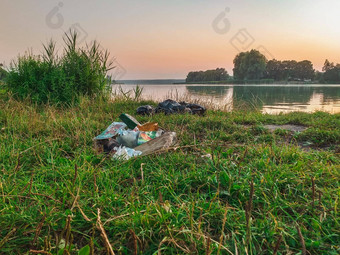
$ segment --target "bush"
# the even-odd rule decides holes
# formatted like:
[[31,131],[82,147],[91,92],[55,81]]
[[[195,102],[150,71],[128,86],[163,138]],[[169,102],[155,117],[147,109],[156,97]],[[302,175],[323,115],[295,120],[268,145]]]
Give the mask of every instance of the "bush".
[[80,96],[96,96],[105,94],[111,82],[107,77],[107,73],[111,68],[112,63],[108,62],[109,53],[102,50],[97,42],[82,48],[77,47],[77,33],[72,31],[65,33],[64,40],[65,46],[62,56],[56,55],[56,43],[52,40],[46,45],[44,45],[44,54],[36,56],[29,52],[23,56],[19,56],[16,62],[12,64],[6,78],[6,82],[8,89],[12,92],[14,97],[20,99],[30,98],[34,102],[39,103],[68,104],[77,103]]

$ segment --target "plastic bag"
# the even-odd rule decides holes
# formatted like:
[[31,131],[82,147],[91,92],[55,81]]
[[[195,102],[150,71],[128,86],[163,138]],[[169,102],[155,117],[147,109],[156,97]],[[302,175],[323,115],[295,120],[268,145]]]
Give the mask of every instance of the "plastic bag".
[[118,136],[116,139],[116,140],[119,144],[127,147],[132,148],[136,147],[138,144],[139,131],[133,130],[119,130],[118,135]]
[[141,155],[142,153],[141,151],[137,151],[133,149],[124,146],[120,146],[115,148],[116,152],[112,157],[114,159],[125,160],[129,160],[131,158],[136,157]]

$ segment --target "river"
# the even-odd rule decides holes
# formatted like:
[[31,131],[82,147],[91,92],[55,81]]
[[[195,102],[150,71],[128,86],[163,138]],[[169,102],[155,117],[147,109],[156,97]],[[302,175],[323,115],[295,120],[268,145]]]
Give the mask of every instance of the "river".
[[156,101],[160,101],[169,98],[176,100],[182,100],[200,102],[210,106],[215,109],[232,110],[238,108],[242,108],[252,107],[260,109],[263,113],[276,114],[296,111],[305,112],[309,112],[322,111],[332,113],[340,113],[340,85],[334,85],[316,84],[308,85],[304,84],[298,85],[283,85],[279,84],[263,85],[208,85],[194,84],[190,85],[180,84],[179,85],[171,84],[169,80],[165,82],[160,80],[154,81],[125,81],[122,85],[113,85],[113,89],[119,90],[119,86],[125,91],[133,90],[138,85],[143,88],[142,98]]

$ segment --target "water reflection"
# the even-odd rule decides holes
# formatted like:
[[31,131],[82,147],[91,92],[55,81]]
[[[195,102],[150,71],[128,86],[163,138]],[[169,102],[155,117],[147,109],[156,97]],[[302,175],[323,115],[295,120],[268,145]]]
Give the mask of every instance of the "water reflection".
[[[172,98],[176,99],[186,97],[206,101],[227,110],[231,110],[241,102],[256,102],[256,104],[264,113],[275,113],[296,111],[313,112],[318,110],[333,113],[340,113],[340,85],[231,85],[227,86],[209,85],[163,85],[142,85],[144,98],[159,101],[168,98]],[[136,85],[123,85],[122,88],[127,90],[132,88]]]
[[[254,102],[257,106],[261,107],[262,111],[268,113],[275,113],[297,111],[312,112],[317,110],[326,111],[332,113],[336,113],[340,112],[340,86],[333,86],[327,87],[323,85],[319,86],[310,86],[306,85],[300,86],[273,86],[261,85],[257,86],[253,85],[249,86],[242,85],[238,86],[187,86],[188,94],[197,95],[212,95],[217,99],[224,99],[221,101],[215,103],[222,103],[222,106],[226,101],[225,95],[230,101],[229,102],[232,106],[241,101]],[[233,96],[229,96],[231,92]]]

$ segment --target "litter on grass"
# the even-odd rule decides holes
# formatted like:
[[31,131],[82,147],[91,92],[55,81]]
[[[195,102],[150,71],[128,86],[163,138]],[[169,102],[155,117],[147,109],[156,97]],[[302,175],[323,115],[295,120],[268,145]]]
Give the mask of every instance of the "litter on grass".
[[137,114],[144,115],[150,115],[156,113],[163,113],[167,115],[169,114],[180,113],[188,113],[193,114],[204,115],[206,111],[205,107],[198,104],[194,104],[183,102],[179,102],[179,103],[173,100],[169,99],[166,100],[158,104],[159,105],[155,108],[149,105],[141,106],[137,108]]
[[166,132],[158,127],[158,123],[149,123],[141,124],[133,117],[127,114],[121,114],[120,119],[124,122],[114,122],[103,132],[101,134],[94,138],[95,149],[99,152],[104,152],[113,154],[113,159],[127,160],[133,157],[144,155],[148,155],[168,148],[176,143],[176,132]]

